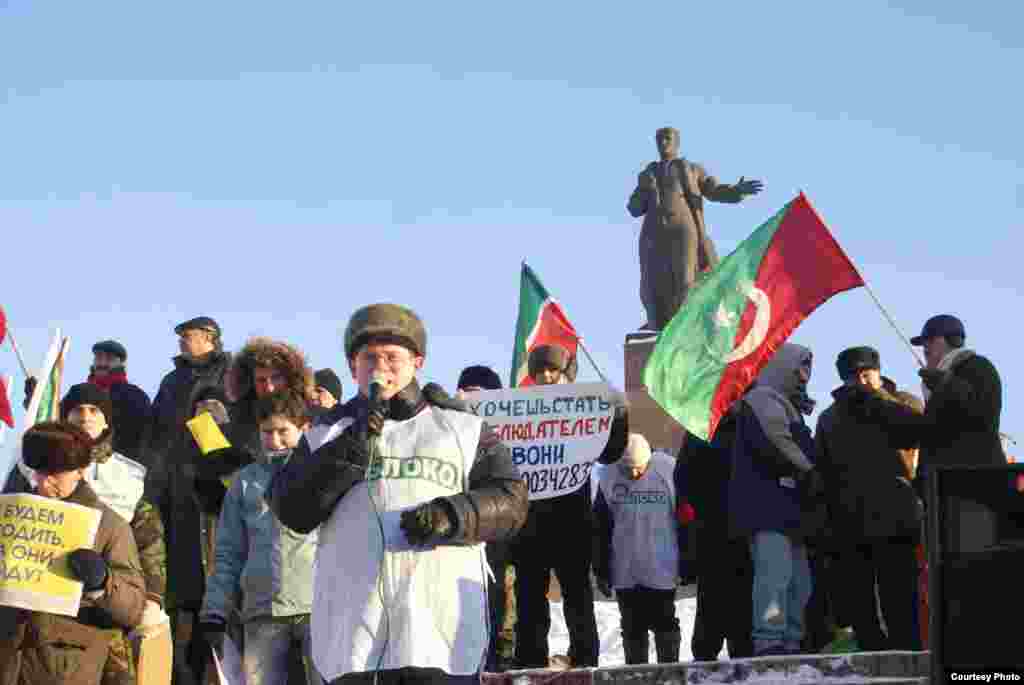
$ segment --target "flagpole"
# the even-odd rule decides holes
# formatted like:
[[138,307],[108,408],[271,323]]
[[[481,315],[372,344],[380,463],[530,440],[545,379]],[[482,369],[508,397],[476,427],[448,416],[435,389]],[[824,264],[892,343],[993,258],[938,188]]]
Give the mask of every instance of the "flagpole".
[[864,286],[870,296],[878,308],[891,326],[907,346],[913,357],[920,367],[924,368],[926,363],[919,357],[915,348],[896,323],[893,318],[882,304],[868,283],[864,280]]
[[596,372],[604,383],[610,385],[607,379],[596,364],[589,352],[583,343],[583,339],[577,336],[577,343],[579,347],[584,353],[586,357]]
[[26,378],[30,377],[27,367],[16,343],[12,330],[8,326],[7,333],[24,374]]

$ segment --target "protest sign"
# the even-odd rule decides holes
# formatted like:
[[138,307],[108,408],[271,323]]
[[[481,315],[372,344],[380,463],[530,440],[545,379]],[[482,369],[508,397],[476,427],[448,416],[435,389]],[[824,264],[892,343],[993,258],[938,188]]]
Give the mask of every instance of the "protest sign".
[[82,585],[70,571],[67,560],[68,553],[80,548],[92,548],[102,514],[99,510],[36,495],[0,495],[0,604],[32,610],[71,616],[77,615],[82,593]]
[[582,383],[578,384],[537,386],[519,389],[478,391],[466,398],[470,410],[481,418],[510,450],[528,488],[530,500],[541,500],[575,492],[588,481],[591,467],[607,444],[614,412],[611,400],[612,389],[605,383]]

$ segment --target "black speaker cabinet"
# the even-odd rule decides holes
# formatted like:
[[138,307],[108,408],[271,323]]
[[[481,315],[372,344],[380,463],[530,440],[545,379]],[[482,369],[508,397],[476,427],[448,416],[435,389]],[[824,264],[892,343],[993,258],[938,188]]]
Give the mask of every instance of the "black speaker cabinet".
[[930,641],[933,682],[953,682],[963,680],[950,674],[1005,670],[1012,674],[1024,674],[1024,641],[1020,627],[1024,616],[1024,464],[987,467],[952,467],[936,469],[928,480],[927,534],[930,569]]

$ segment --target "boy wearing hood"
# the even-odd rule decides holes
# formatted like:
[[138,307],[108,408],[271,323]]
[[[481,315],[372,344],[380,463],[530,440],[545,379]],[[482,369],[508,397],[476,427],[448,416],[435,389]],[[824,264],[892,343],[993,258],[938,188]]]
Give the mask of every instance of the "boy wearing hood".
[[812,436],[802,416],[813,411],[813,401],[805,394],[812,367],[811,350],[788,342],[779,349],[758,376],[756,386],[743,398],[733,450],[733,472],[728,491],[730,526],[732,534],[749,538],[754,572],[752,636],[755,656],[799,653],[804,633],[804,612],[812,590],[812,580],[805,540],[812,532],[813,519],[806,511],[808,502],[819,499],[822,491],[821,478],[813,464],[814,446]]

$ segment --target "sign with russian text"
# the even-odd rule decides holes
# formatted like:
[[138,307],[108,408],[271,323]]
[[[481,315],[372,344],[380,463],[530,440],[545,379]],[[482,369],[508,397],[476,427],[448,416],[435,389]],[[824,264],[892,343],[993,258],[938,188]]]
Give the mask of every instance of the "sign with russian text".
[[82,585],[71,572],[67,560],[68,553],[80,548],[93,546],[101,517],[99,510],[36,495],[0,495],[0,604],[49,613],[74,616],[78,613],[82,592]]
[[612,388],[602,382],[573,384],[534,386],[517,389],[478,391],[465,397],[471,411],[480,417],[512,454],[513,461],[520,470],[528,487],[530,500],[543,500],[575,492],[589,480],[591,467],[608,443],[614,410],[611,401]]

